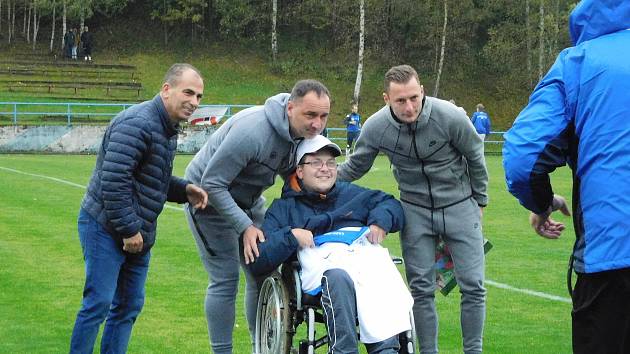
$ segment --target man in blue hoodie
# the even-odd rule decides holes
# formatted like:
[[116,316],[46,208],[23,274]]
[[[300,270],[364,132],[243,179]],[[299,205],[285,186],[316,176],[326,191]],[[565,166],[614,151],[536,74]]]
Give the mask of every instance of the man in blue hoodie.
[[476,110],[471,117],[471,121],[477,132],[483,141],[485,137],[490,134],[491,130],[491,125],[490,118],[488,114],[485,110],[484,104],[479,103],[476,107]]
[[522,205],[531,211],[530,222],[535,231],[543,237],[553,239],[560,237],[565,225],[550,218],[552,211],[559,210],[568,215],[568,209],[563,197],[554,195],[548,174],[567,163],[573,171],[573,219],[576,235],[576,242],[572,256],[572,266],[577,274],[577,282],[572,293],[573,349],[575,353],[630,353],[630,201],[630,145],[628,139],[630,133],[630,2],[623,0],[586,0],[579,3],[570,16],[570,32],[574,46],[562,51],[545,77],[538,83],[528,103],[506,135],[503,152],[507,186],[510,192],[517,197]]
[[328,330],[329,344],[329,353],[357,353],[356,323],[358,318],[361,341],[366,344],[368,353],[398,353],[399,345],[397,334],[410,329],[409,312],[414,302],[385,248],[378,246],[387,233],[400,231],[404,220],[403,211],[399,202],[390,195],[380,191],[371,190],[346,182],[337,182],[337,164],[335,158],[341,154],[340,147],[321,135],[311,139],[307,139],[298,147],[297,154],[298,165],[295,173],[285,185],[281,199],[275,200],[266,214],[263,229],[267,240],[259,245],[260,257],[248,266],[254,274],[267,274],[289,259],[297,256],[302,267],[300,274],[302,290],[310,294],[318,294],[321,290],[321,301]]
[[[303,80],[296,83],[290,94],[282,93],[269,98],[264,105],[246,109],[233,116],[216,131],[188,165],[184,176],[207,190],[210,206],[204,210],[187,208],[187,218],[203,263],[209,276],[209,284],[206,295],[205,308],[211,345],[215,354],[231,353],[235,313],[235,302],[238,289],[240,264],[252,263],[258,255],[257,241],[264,241],[264,235],[260,228],[265,213],[263,192],[274,184],[277,174],[284,178],[295,168],[295,152],[300,140],[319,135],[326,125],[330,109],[329,89],[316,80]],[[251,334],[255,328],[255,316],[259,289],[262,281],[246,271],[246,313]]]
[[82,203],[78,219],[78,230],[84,258],[86,275],[82,305],[76,319],[72,335],[70,353],[91,353],[101,324],[106,320],[101,341],[101,353],[126,353],[133,325],[144,304],[144,287],[147,276],[152,247],[155,243],[157,220],[167,200],[182,203],[187,202],[202,210],[207,204],[207,193],[200,188],[180,178],[171,175],[177,142],[179,122],[186,121],[198,106],[203,93],[203,81],[197,69],[188,64],[174,64],[166,74],[160,93],[151,100],[130,107],[117,115],[106,130],[98,155],[95,168]]

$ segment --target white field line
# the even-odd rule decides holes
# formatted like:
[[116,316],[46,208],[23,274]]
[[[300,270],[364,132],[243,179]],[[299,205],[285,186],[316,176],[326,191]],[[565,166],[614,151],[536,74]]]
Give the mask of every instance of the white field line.
[[[64,184],[83,189],[86,189],[86,186],[65,180],[49,176],[37,174],[30,173],[9,168],[0,166],[0,170],[2,170],[19,174],[45,179],[51,180],[60,183]],[[174,210],[183,211],[183,208],[173,206],[165,203],[165,208]]]
[[[572,302],[570,298],[567,298],[553,295],[528,289],[522,289],[490,280],[486,279],[484,283],[499,288],[511,291],[518,292],[532,296],[538,297],[550,300],[568,303]],[[58,178],[38,174],[34,174],[13,169],[0,166],[0,170],[2,170],[15,173],[54,181],[60,183],[84,189],[86,188],[86,186]],[[175,207],[167,204],[165,207],[173,210],[183,211],[183,208],[179,207]]]
[[512,291],[523,293],[529,295],[544,298],[550,300],[568,303],[572,303],[572,300],[569,298],[562,297],[549,294],[528,289],[524,289],[518,288],[505,284],[500,283],[490,280],[486,279],[484,283],[498,288],[507,290]]

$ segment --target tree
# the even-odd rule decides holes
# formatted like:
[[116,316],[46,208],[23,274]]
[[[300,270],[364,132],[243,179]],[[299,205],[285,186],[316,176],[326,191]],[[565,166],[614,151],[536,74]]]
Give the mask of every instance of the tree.
[[272,0],[272,32],[271,41],[272,57],[272,61],[275,65],[277,58],[277,34],[276,30],[277,18],[277,0]]
[[543,73],[544,43],[544,28],[545,24],[544,19],[544,0],[540,0],[539,13],[539,50],[538,73],[538,79],[539,81],[543,78]]
[[354,90],[353,98],[353,102],[358,105],[359,101],[363,70],[364,44],[365,15],[365,11],[364,6],[365,0],[360,0],[360,22],[359,45],[358,62],[357,73]]
[[443,0],[444,8],[444,17],[442,31],[442,38],[441,43],[440,58],[434,90],[433,95],[435,97],[437,97],[439,92],[440,79],[442,72],[444,62],[446,38],[448,18],[448,0]]
[[530,22],[530,4],[529,0],[525,0],[525,7],[526,29],[526,46],[527,70],[527,74],[529,87],[530,89],[533,85],[531,78],[532,67],[531,56],[531,45]]
[[52,5],[53,12],[52,13],[51,28],[52,26],[51,33],[49,49],[50,53],[54,52],[53,51],[53,47],[55,35],[56,19],[56,0],[53,0]]

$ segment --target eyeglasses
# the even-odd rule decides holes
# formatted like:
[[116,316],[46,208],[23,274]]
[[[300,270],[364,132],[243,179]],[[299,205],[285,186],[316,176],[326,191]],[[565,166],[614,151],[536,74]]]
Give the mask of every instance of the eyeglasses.
[[338,165],[336,161],[337,160],[332,159],[325,161],[325,162],[321,160],[314,160],[309,162],[305,162],[300,165],[310,165],[314,168],[317,169],[321,169],[325,163],[327,168],[332,169],[336,169]]

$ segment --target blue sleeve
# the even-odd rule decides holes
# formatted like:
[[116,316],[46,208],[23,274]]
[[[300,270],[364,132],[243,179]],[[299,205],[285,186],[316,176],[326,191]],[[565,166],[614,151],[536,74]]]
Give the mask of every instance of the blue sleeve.
[[404,214],[400,202],[390,195],[381,191],[364,188],[354,184],[348,183],[348,191],[356,196],[353,202],[360,204],[361,208],[365,209],[365,220],[363,220],[364,225],[377,225],[389,233],[401,230],[404,225]]
[[141,230],[142,221],[135,213],[134,203],[138,203],[135,178],[135,173],[139,163],[143,159],[151,139],[151,133],[146,130],[144,122],[131,118],[111,126],[107,145],[104,149],[104,154],[101,174],[103,202],[106,216],[116,232],[123,237],[131,237]]
[[167,200],[172,202],[181,203],[179,204],[185,203],[188,201],[186,193],[186,186],[190,183],[186,180],[176,176],[171,176],[169,187],[167,195]]
[[489,115],[488,115],[486,120],[485,122],[486,134],[490,134],[491,132],[491,123]]
[[265,236],[265,241],[258,244],[259,256],[254,262],[247,265],[252,273],[256,275],[260,275],[267,274],[271,272],[288,259],[298,250],[299,244],[297,240],[293,235],[291,231],[292,227],[289,223],[289,211],[286,200],[275,200],[266,213],[262,229]]
[[566,114],[566,107],[565,72],[571,71],[565,67],[563,59],[567,52],[565,49],[560,55],[550,70],[537,86],[531,96],[528,104],[516,119],[512,127],[504,136],[505,140],[503,151],[503,162],[508,190],[515,196],[524,207],[536,213],[541,213],[547,210],[551,203],[553,197],[553,193],[548,175],[558,167],[564,166],[567,160],[569,139],[573,130],[571,117]]

